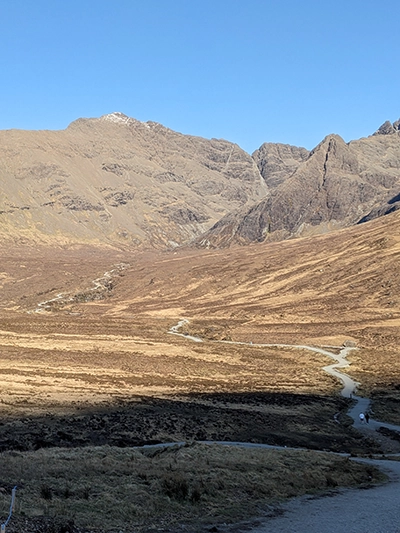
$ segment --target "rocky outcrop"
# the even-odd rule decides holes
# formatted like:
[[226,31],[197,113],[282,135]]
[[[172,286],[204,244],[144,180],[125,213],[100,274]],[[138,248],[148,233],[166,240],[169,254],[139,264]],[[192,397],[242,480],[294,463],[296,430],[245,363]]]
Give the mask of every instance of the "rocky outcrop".
[[[313,235],[352,225],[393,211],[398,208],[398,192],[400,188],[400,135],[381,134],[357,141],[346,143],[337,135],[329,135],[313,150],[307,155],[303,152],[299,154],[298,149],[286,150],[286,154],[297,154],[298,156],[287,174],[283,172],[272,188],[269,196],[247,208],[228,214],[196,241],[195,245],[217,247],[269,240],[279,240],[299,236]],[[255,156],[262,173],[260,152],[256,152]],[[283,165],[275,167],[279,173]],[[268,147],[270,151],[276,147]]]
[[163,208],[162,214],[170,220],[179,224],[197,224],[195,223],[203,224],[208,221],[208,217],[203,213],[200,210],[190,209],[185,206],[175,205],[171,205]]
[[104,200],[107,205],[114,207],[125,205],[130,201],[134,200],[134,192],[127,190],[120,190],[122,191],[114,190],[109,187],[105,188],[102,188],[101,191],[103,194]]
[[285,144],[273,143],[264,143],[260,148],[253,153],[253,157],[261,174],[269,188],[273,189],[278,186],[295,172],[300,165],[309,157],[309,151],[305,149]]
[[375,135],[391,135],[399,132],[400,130],[400,119],[399,119],[392,124],[390,121],[385,121],[378,129],[374,134]]

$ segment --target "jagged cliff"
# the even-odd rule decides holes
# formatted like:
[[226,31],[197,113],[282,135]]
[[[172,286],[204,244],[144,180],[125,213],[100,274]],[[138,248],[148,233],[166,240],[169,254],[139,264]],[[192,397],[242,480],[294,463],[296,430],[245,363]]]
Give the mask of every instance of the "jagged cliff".
[[[254,156],[261,173],[272,190],[268,196],[253,205],[228,214],[218,222],[195,243],[201,246],[227,246],[234,243],[241,244],[316,234],[352,225],[396,210],[400,204],[400,120],[392,124],[387,122],[372,136],[347,143],[338,135],[328,135],[313,151],[307,153],[304,149],[264,145]],[[276,153],[285,154],[279,160]]]

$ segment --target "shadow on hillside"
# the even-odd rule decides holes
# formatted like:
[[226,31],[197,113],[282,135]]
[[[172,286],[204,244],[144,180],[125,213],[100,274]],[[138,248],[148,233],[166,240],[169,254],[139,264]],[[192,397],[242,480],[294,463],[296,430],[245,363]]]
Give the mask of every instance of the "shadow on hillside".
[[165,442],[204,440],[248,442],[355,453],[379,451],[376,444],[363,437],[350,427],[345,413],[349,405],[349,400],[337,397],[297,394],[258,393],[230,393],[192,394],[166,399],[138,397],[101,407],[95,406],[78,407],[74,413],[69,415],[59,415],[54,411],[43,416],[30,416],[26,414],[22,417],[4,419],[0,426],[0,451],[13,450],[23,451],[54,447],[77,447],[106,445],[124,447]]

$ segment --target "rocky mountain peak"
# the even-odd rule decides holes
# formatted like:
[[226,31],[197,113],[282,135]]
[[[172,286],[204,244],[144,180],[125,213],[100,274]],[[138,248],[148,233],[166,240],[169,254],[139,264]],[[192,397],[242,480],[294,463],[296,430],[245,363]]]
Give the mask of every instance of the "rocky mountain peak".
[[339,147],[344,148],[346,145],[346,143],[340,135],[334,134],[329,134],[310,152],[310,156],[312,156],[320,151],[323,152],[335,150]]
[[[227,215],[205,233],[197,243],[201,246],[218,247],[313,235],[334,230],[392,212],[400,208],[399,188],[400,148],[400,136],[387,134],[346,143],[339,135],[330,134],[308,154],[296,148],[273,145],[264,145],[253,155],[260,171],[270,188],[270,194],[256,204]],[[390,125],[389,132],[400,132],[400,121]]]
[[61,235],[65,242],[106,242],[114,245],[148,248],[172,248],[185,243],[202,233],[227,213],[257,201],[266,195],[267,188],[251,156],[229,141],[208,140],[175,132],[155,122],[141,122],[118,111],[96,118],[81,118],[71,123],[65,131],[0,132],[0,180],[2,184],[2,194],[0,200],[0,239],[18,239],[22,233],[29,242],[55,242]]
[[126,124],[132,121],[132,119],[123,113],[119,112],[115,112],[101,116],[99,120],[103,121],[107,121],[117,123],[121,123]]
[[256,163],[261,174],[269,188],[275,188],[297,169],[309,156],[309,152],[305,148],[279,143],[264,143],[259,149],[254,152],[252,156]]
[[400,131],[400,119],[399,119],[392,124],[389,120],[385,121],[378,129],[374,134],[375,135],[389,135],[397,133]]

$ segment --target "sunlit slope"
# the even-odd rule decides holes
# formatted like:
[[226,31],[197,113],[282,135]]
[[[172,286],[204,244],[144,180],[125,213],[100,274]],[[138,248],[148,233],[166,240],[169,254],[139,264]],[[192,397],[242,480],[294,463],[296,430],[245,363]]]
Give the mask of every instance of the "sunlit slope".
[[[18,312],[35,311],[42,301],[52,300],[49,312],[95,314],[103,320],[107,317],[123,318],[140,317],[165,318],[173,322],[187,317],[191,322],[214,328],[214,334],[250,340],[304,342],[308,339],[336,338],[343,340],[350,336],[358,340],[365,338],[376,344],[384,329],[385,342],[393,342],[398,337],[400,309],[400,217],[397,212],[385,217],[328,235],[217,251],[192,250],[173,253],[137,253],[89,248],[36,248],[25,246],[3,250],[2,256],[0,309]],[[98,279],[102,279],[103,289],[94,289]],[[111,272],[111,279],[101,277],[107,272]]]
[[[0,339],[2,357],[4,398],[14,395],[22,400],[32,397],[64,402],[74,397],[97,401],[110,395],[168,393],[172,391],[259,390],[290,391],[337,391],[339,384],[322,371],[327,358],[305,351],[257,347],[256,343],[336,345],[352,339],[361,349],[350,354],[351,364],[349,372],[366,388],[374,391],[398,389],[400,372],[399,351],[400,311],[399,298],[400,216],[395,213],[368,223],[325,236],[237,248],[226,251],[191,251],[172,253],[136,253],[85,247],[61,248],[19,246],[1,250]],[[198,343],[168,334],[168,330],[184,318],[188,319],[181,331],[212,340],[244,341],[254,346],[212,342]]]
[[263,198],[268,190],[252,158],[236,145],[224,140],[211,140],[180,134],[154,122],[143,123],[119,113],[113,113],[97,119],[79,119],[63,131],[30,131],[14,130],[0,131],[0,242],[23,244],[69,245],[78,243],[87,245],[106,244],[129,248],[173,248],[202,233],[228,212]]
[[242,331],[255,329],[267,337],[270,330],[293,328],[297,338],[307,335],[307,329],[319,330],[318,336],[343,333],[345,336],[373,325],[384,324],[388,328],[398,328],[400,313],[400,216],[395,213],[384,218],[328,235],[270,244],[188,255],[182,253],[161,256],[143,263],[138,267],[128,270],[116,289],[115,298],[121,302],[117,308],[110,302],[110,312],[150,313],[154,315],[184,316],[208,321],[224,319],[230,330]]

